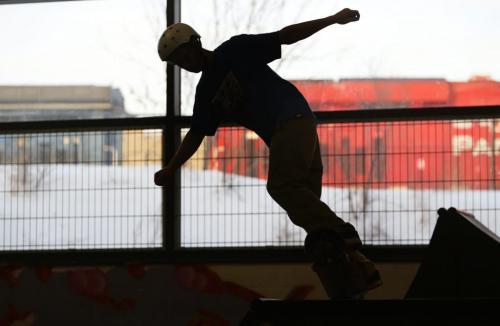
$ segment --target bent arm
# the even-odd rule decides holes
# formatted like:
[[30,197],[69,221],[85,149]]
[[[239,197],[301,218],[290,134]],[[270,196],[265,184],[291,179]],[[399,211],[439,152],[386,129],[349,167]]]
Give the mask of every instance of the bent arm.
[[199,147],[205,136],[201,134],[189,130],[175,154],[166,167],[156,172],[154,176],[154,180],[155,184],[159,186],[163,186],[167,184],[169,176],[171,175],[189,159],[196,151]]
[[172,171],[174,171],[181,167],[197,150],[201,144],[205,136],[201,134],[189,130],[178,149],[173,158],[171,159],[166,168]]
[[358,11],[345,8],[334,15],[319,19],[304,22],[287,26],[279,31],[281,44],[292,44],[304,39],[333,24],[346,24],[350,22],[359,20],[360,15]]

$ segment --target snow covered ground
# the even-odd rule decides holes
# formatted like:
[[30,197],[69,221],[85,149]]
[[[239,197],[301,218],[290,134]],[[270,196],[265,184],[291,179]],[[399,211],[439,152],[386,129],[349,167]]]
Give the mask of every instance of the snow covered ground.
[[157,168],[153,166],[140,167],[124,166],[66,165],[52,165],[4,166],[0,167],[0,207],[0,247],[6,249],[84,248],[144,247],[161,245],[161,190],[152,184],[152,177]]
[[[0,250],[92,248],[158,247],[162,244],[161,189],[153,185],[153,175],[159,166],[120,166],[74,165],[0,165]],[[301,245],[305,235],[303,231],[291,223],[284,212],[267,194],[264,180],[227,174],[216,171],[200,171],[184,168],[182,172],[181,207],[181,244],[189,247]],[[355,224],[366,244],[424,244],[429,241],[437,218],[437,208],[453,206],[471,212],[484,224],[500,235],[500,191],[445,190],[377,189],[371,190],[324,187],[322,198],[341,217]]]

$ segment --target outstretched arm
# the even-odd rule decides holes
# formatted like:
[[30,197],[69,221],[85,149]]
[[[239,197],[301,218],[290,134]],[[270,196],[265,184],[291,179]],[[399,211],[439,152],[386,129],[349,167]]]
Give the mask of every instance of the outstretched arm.
[[333,24],[347,24],[347,23],[359,20],[360,16],[358,11],[346,8],[333,15],[320,19],[308,21],[288,26],[279,31],[281,44],[293,44],[310,36],[324,28]]

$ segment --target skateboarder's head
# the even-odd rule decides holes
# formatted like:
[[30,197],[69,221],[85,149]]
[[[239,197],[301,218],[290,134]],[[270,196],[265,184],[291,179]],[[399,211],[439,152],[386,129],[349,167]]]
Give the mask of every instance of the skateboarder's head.
[[189,25],[181,23],[176,23],[168,27],[161,36],[158,43],[158,52],[161,60],[177,65],[186,70],[197,73],[201,71],[205,60],[199,34],[191,27]]

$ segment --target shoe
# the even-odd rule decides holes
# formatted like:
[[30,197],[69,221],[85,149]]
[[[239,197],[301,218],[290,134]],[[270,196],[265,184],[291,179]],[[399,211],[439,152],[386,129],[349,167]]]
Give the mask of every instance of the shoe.
[[331,299],[362,299],[365,293],[382,285],[382,281],[379,273],[374,263],[365,257],[359,250],[361,247],[362,243],[356,230],[350,223],[345,223],[333,229],[324,229],[316,230],[308,234],[305,240],[305,251],[311,257],[314,262],[312,269],[318,276],[326,292]]
[[362,245],[362,242],[357,231],[353,225],[349,223],[345,223],[338,226],[333,229],[343,240],[345,248],[352,249],[360,249]]
[[306,237],[304,245],[305,247],[305,251],[312,257],[313,261],[317,262],[325,260],[324,262],[332,257],[336,257],[340,254],[344,253],[348,250],[353,250],[361,248],[362,244],[360,237],[355,228],[349,223],[345,223],[333,229],[320,229],[310,232]]
[[373,262],[369,260],[362,254],[356,250],[337,257],[328,261],[322,261],[313,263],[312,267],[313,271],[317,274],[329,298],[334,299],[362,299],[367,292],[376,288],[382,285],[382,281],[380,275]]
[[350,272],[352,285],[360,293],[365,293],[378,287],[383,284],[380,274],[375,265],[372,261],[367,258],[358,250],[350,250],[346,252],[349,258],[348,267]]

